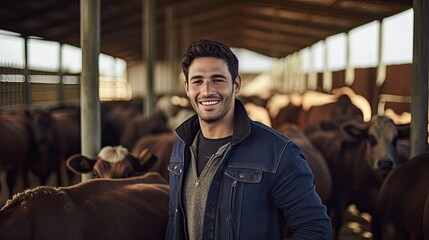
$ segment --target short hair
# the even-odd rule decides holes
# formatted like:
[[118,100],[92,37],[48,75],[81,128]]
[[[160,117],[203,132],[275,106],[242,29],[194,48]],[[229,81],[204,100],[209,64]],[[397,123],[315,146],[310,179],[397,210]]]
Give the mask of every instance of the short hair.
[[230,48],[224,44],[213,40],[200,39],[193,42],[188,48],[185,52],[182,58],[181,65],[182,70],[185,76],[186,81],[188,81],[189,68],[192,62],[195,58],[202,57],[213,57],[225,60],[226,62],[233,81],[233,83],[238,75],[239,62],[237,58]]

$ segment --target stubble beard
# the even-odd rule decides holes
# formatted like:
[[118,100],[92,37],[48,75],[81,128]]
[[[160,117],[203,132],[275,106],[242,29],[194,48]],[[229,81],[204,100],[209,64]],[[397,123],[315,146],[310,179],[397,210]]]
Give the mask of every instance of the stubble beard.
[[226,99],[222,97],[221,103],[223,104],[222,109],[218,112],[212,115],[209,111],[207,115],[206,113],[208,112],[201,110],[198,109],[199,104],[198,101],[194,103],[194,109],[198,114],[200,120],[208,124],[212,124],[218,122],[223,119],[231,108],[232,106],[232,96],[230,96]]

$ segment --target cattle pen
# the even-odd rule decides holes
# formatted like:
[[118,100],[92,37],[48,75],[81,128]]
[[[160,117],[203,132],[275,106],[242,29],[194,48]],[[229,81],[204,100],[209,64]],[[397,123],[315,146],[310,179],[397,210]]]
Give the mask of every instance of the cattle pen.
[[[370,116],[389,114],[396,124],[410,124],[409,147],[410,158],[428,151],[428,105],[429,5],[426,0],[365,1],[329,0],[299,1],[277,1],[211,0],[202,2],[190,0],[133,0],[123,3],[116,0],[46,1],[29,1],[18,0],[0,3],[0,54],[9,53],[4,42],[18,41],[16,56],[7,58],[0,56],[0,120],[7,123],[20,122],[14,118],[21,114],[27,121],[16,129],[4,128],[0,122],[0,134],[10,132],[22,134],[25,129],[37,129],[50,121],[55,121],[57,135],[61,136],[48,155],[62,160],[44,169],[40,165],[43,154],[36,154],[40,162],[31,164],[23,170],[16,167],[24,162],[10,164],[10,156],[0,156],[1,185],[0,200],[2,206],[9,197],[9,170],[17,175],[13,193],[21,192],[27,185],[21,175],[29,173],[29,187],[40,185],[63,186],[92,178],[91,174],[83,174],[80,178],[70,177],[63,160],[75,152],[94,157],[101,148],[108,145],[123,144],[128,137],[133,144],[137,142],[137,130],[142,124],[141,118],[164,124],[144,133],[163,133],[171,131],[172,121],[160,121],[158,100],[170,95],[177,104],[164,112],[164,117],[178,116],[179,100],[184,97],[183,82],[179,64],[182,52],[191,41],[201,38],[211,38],[225,43],[236,49],[246,49],[274,59],[273,67],[263,72],[242,72],[243,82],[242,100],[266,108],[271,97],[278,95],[282,105],[292,101],[294,95],[304,96],[307,92],[315,92],[333,97],[341,89],[351,89],[353,95],[363,97]],[[384,63],[384,57],[386,18],[412,10],[412,58],[410,62]],[[377,25],[375,63],[370,66],[352,66],[350,37],[356,29],[371,22]],[[345,220],[352,222],[342,229],[342,239],[373,239],[370,227],[371,216],[356,209],[356,205],[350,205]],[[329,38],[341,34],[345,43],[344,66],[333,69],[328,68],[329,59],[341,57],[328,55]],[[315,66],[315,58],[303,58],[303,50],[315,48],[318,44],[323,44],[321,66]],[[36,146],[43,137],[49,139],[45,133],[36,136],[22,135],[18,147],[27,144]],[[54,59],[45,60],[48,64],[35,64],[36,55],[47,55],[54,51]],[[37,53],[35,47],[49,43],[56,46]],[[47,111],[50,115],[45,123],[40,116]],[[28,156],[35,156],[34,150],[29,147]],[[24,151],[7,151],[13,156]],[[269,122],[273,128],[275,123],[272,117]],[[74,143],[66,147],[64,143]]]

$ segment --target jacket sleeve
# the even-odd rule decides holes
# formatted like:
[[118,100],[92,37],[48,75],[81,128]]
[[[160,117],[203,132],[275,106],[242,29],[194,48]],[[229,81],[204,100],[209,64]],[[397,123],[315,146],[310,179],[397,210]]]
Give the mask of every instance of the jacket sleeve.
[[281,155],[279,165],[275,176],[273,190],[272,194],[274,203],[278,208],[283,209],[284,216],[288,227],[292,232],[292,240],[297,239],[302,240],[307,239],[311,240],[320,239],[332,239],[331,222],[327,214],[325,206],[316,192],[313,182],[313,176],[311,170],[308,165],[300,148],[294,142],[289,142],[286,146],[284,151]]
[[179,177],[177,174],[178,171],[180,173],[181,168],[178,168],[177,163],[173,160],[180,150],[179,145],[180,145],[178,140],[174,146],[172,152],[169,167],[168,165],[169,175],[170,193],[169,198],[169,202],[168,221],[166,233],[166,240],[176,239],[180,239],[177,235],[179,231],[178,202],[178,197]]

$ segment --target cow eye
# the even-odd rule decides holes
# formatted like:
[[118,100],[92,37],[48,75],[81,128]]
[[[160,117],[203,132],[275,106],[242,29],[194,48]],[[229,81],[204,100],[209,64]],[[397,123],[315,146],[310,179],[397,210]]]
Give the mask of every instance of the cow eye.
[[371,134],[368,136],[368,139],[371,145],[373,146],[377,144],[377,141],[375,137]]
[[93,171],[92,174],[93,178],[99,178],[99,176],[97,172],[95,171]]
[[125,178],[132,177],[132,172],[130,171],[126,171],[128,172],[125,172],[124,176]]
[[395,146],[397,145],[397,138],[396,138],[392,141],[392,145]]

